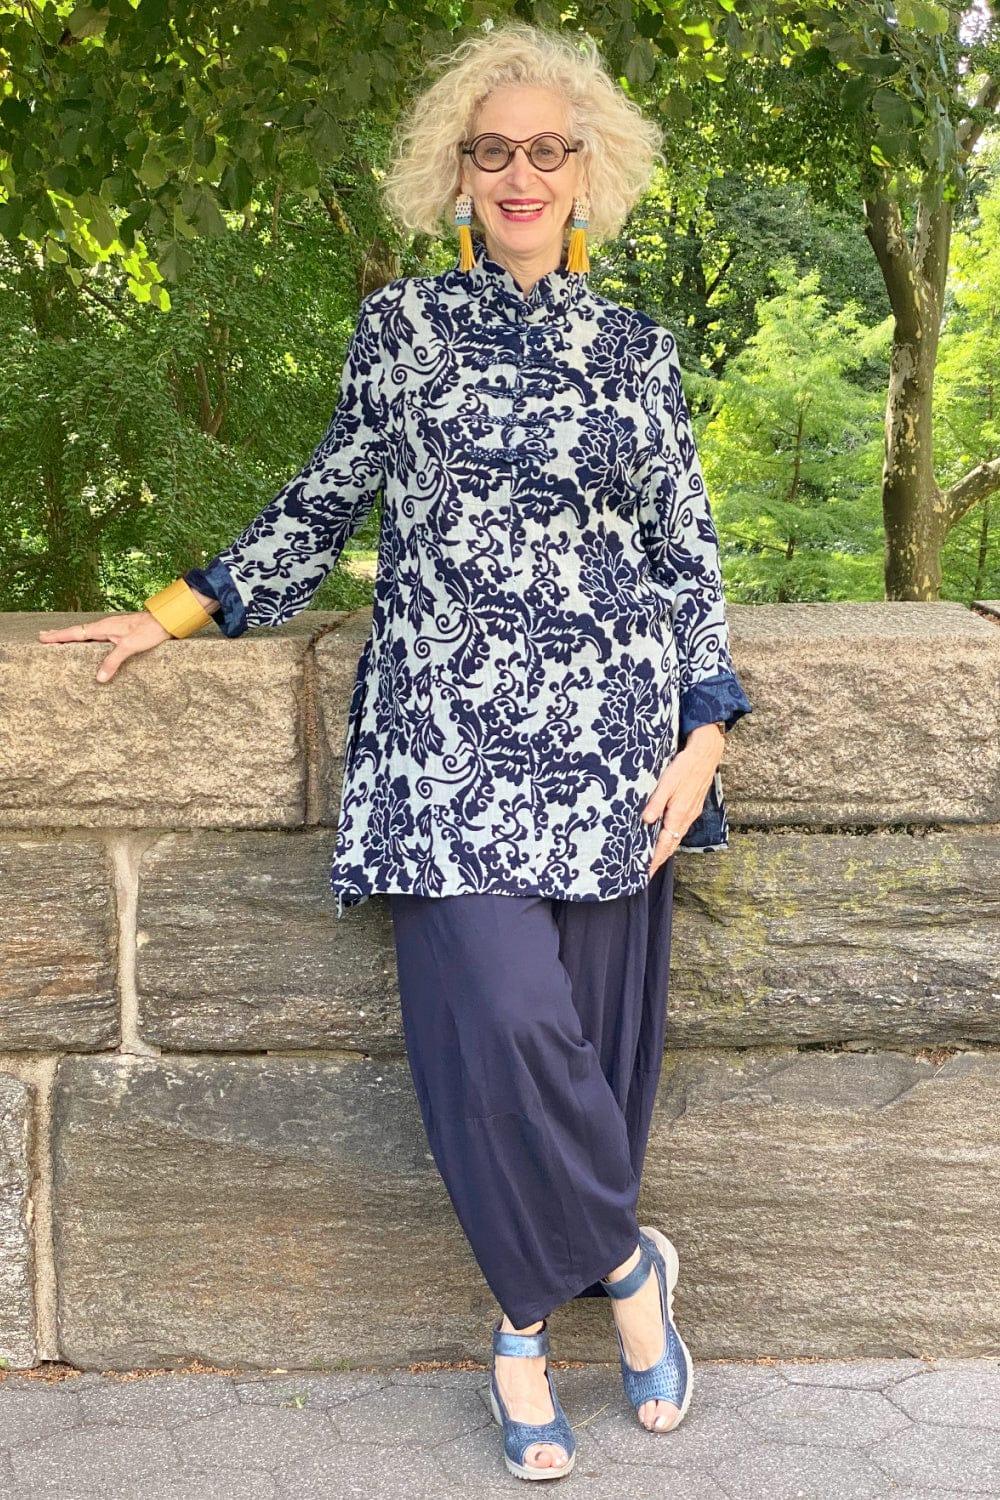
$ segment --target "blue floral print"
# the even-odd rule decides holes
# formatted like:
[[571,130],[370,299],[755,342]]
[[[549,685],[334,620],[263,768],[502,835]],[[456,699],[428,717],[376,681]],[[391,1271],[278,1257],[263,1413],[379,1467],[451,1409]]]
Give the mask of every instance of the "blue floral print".
[[[662,770],[695,726],[722,719],[730,729],[751,707],[731,662],[716,532],[692,434],[674,335],[645,314],[617,305],[563,266],[538,279],[527,296],[476,234],[474,268],[394,280],[363,299],[329,428],[305,466],[222,553],[183,577],[221,603],[214,618],[225,636],[282,624],[305,608],[382,492],[383,501],[371,632],[360,655],[349,708],[342,789],[330,879],[339,917],[375,892],[534,894],[567,899],[607,899],[643,888],[660,825],[646,825],[640,816]],[[728,822],[719,772],[680,847],[691,852],[728,848]]]

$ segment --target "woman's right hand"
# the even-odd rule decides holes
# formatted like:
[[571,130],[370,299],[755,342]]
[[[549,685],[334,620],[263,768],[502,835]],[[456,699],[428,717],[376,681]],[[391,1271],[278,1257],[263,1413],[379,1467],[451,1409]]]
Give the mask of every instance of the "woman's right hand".
[[148,610],[110,615],[98,620],[66,627],[38,631],[38,637],[41,642],[48,644],[88,641],[114,641],[114,649],[104,657],[96,675],[99,682],[110,680],[126,658],[143,653],[172,638],[169,633]]

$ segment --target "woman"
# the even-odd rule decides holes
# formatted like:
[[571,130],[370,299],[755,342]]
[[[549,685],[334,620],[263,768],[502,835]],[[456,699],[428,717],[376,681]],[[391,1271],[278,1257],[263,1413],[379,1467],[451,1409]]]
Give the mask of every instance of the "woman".
[[128,656],[214,620],[227,637],[287,620],[305,607],[382,490],[384,497],[373,619],[352,692],[331,884],[339,916],[377,891],[389,895],[406,1047],[429,1143],[463,1228],[504,1315],[494,1327],[490,1398],[510,1471],[526,1479],[554,1479],[572,1469],[576,1443],[546,1368],[548,1312],[574,1296],[610,1296],[625,1392],[648,1430],[676,1427],[692,1397],[691,1359],[670,1316],[678,1254],[662,1232],[637,1226],[636,1201],[664,1042],[675,850],[728,847],[719,767],[726,731],[752,708],[732,668],[715,530],[692,437],[674,336],[645,315],[613,303],[588,287],[585,231],[611,236],[649,183],[660,135],[608,76],[593,45],[515,22],[462,42],[404,119],[386,186],[388,205],[407,229],[434,230],[450,208],[462,245],[458,265],[438,275],[400,278],[364,299],[331,425],[309,462],[225,551],[146,601],[147,609],[41,639],[113,639],[102,681]]

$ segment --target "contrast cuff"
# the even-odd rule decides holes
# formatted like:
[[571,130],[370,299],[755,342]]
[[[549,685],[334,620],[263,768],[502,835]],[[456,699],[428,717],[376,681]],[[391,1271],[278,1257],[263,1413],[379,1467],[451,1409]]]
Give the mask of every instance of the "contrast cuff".
[[703,852],[728,850],[728,814],[720,771],[717,769],[708,790],[702,810],[679,842],[676,852]]
[[695,727],[723,720],[728,732],[743,715],[752,712],[752,707],[735,673],[728,672],[697,682],[681,694],[679,732],[683,740]]
[[239,636],[248,629],[246,606],[236,587],[231,574],[224,564],[216,557],[209,562],[205,569],[192,568],[183,574],[184,581],[191,587],[219,602],[220,606],[218,611],[211,612],[211,616],[223,634],[229,637]]

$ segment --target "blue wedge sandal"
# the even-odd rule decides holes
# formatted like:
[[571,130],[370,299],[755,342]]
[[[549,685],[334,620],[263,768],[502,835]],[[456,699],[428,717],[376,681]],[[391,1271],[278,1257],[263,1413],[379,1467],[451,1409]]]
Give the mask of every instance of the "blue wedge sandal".
[[646,1429],[658,1434],[675,1431],[688,1409],[693,1389],[693,1373],[690,1353],[672,1321],[673,1291],[678,1277],[679,1259],[673,1243],[658,1230],[650,1227],[639,1227],[640,1259],[631,1271],[614,1283],[602,1278],[603,1289],[610,1297],[618,1299],[630,1296],[643,1285],[651,1269],[655,1270],[659,1285],[661,1313],[665,1333],[664,1350],[657,1362],[646,1369],[634,1370],[626,1361],[621,1335],[615,1323],[621,1371],[626,1396],[637,1413],[644,1402],[657,1399],[667,1401],[678,1407],[679,1414],[673,1426],[665,1429]]
[[[494,1360],[489,1386],[490,1404],[493,1417],[502,1427],[505,1465],[511,1473],[526,1480],[546,1480],[559,1478],[569,1473],[575,1464],[576,1440],[556,1393],[549,1370],[545,1371],[554,1413],[553,1419],[544,1424],[531,1424],[514,1420],[509,1416],[497,1385]],[[547,1355],[549,1351],[547,1320],[542,1320],[542,1327],[532,1335],[502,1331],[502,1317],[494,1327],[492,1337],[493,1355],[533,1356]],[[531,1446],[538,1443],[560,1444],[568,1456],[565,1464],[546,1467],[524,1463],[524,1455]]]

